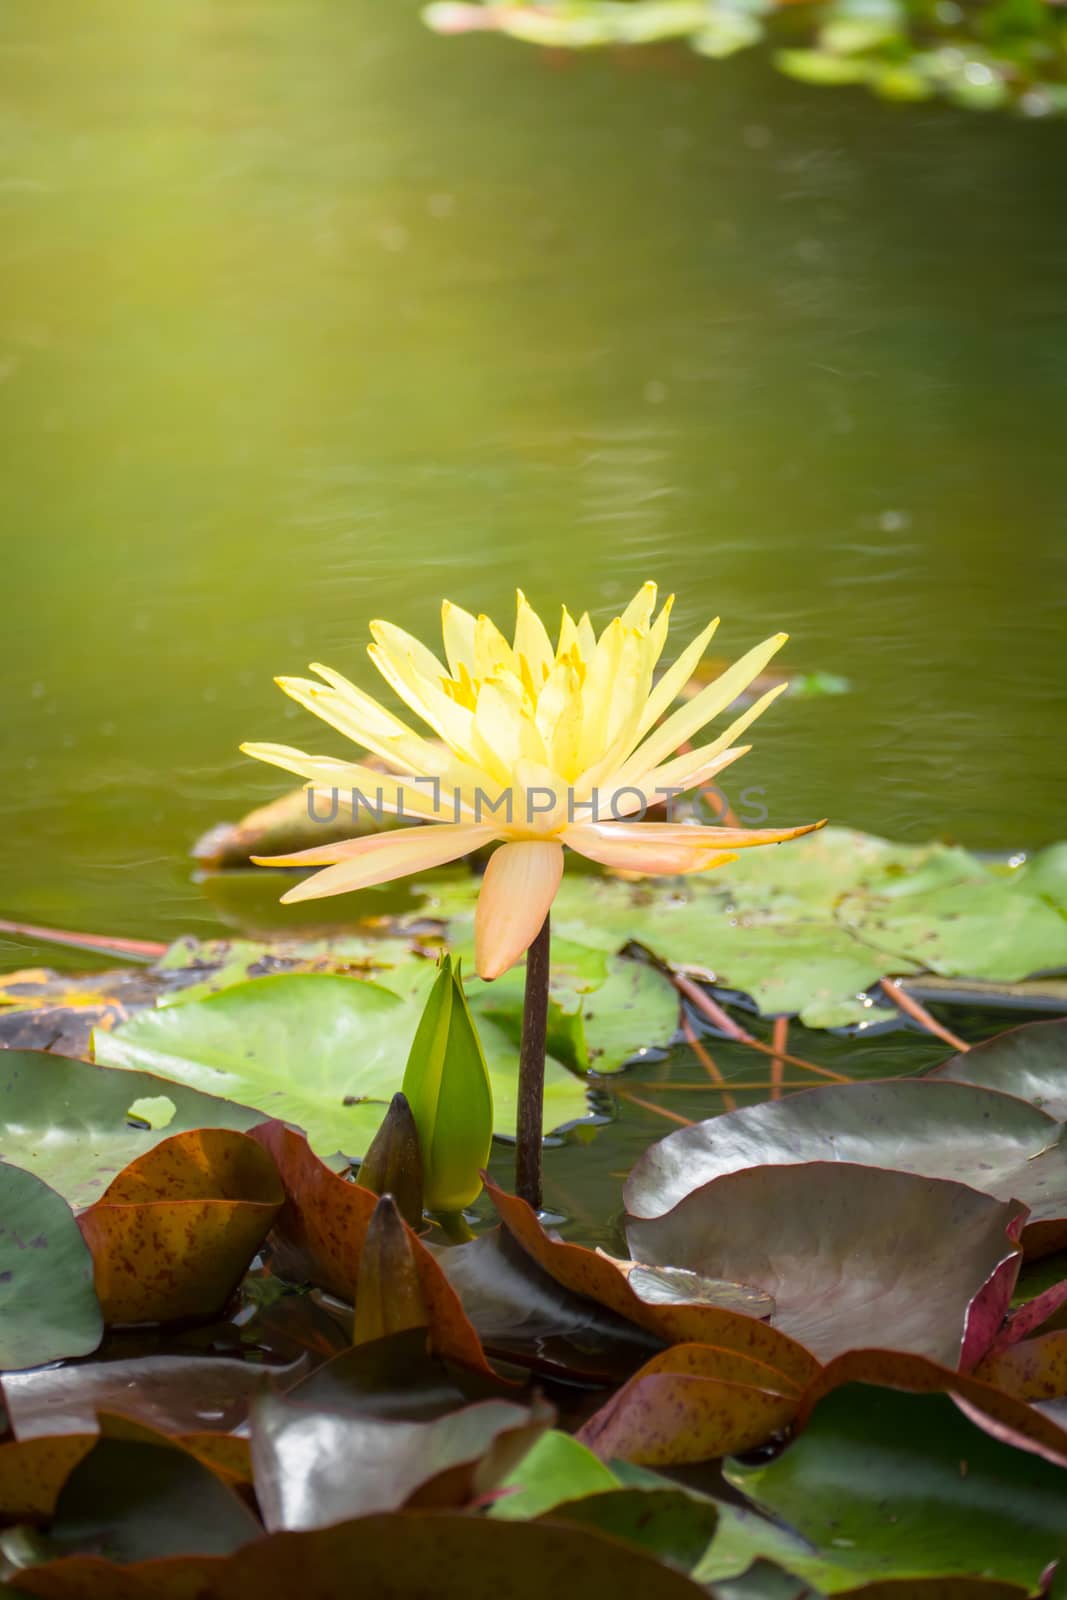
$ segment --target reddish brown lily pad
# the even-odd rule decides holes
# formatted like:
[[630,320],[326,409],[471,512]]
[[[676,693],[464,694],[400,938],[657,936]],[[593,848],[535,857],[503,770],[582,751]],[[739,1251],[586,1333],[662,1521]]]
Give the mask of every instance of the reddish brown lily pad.
[[77,1221],[93,1256],[95,1288],[107,1323],[163,1322],[214,1313],[221,1308],[264,1239],[284,1199],[278,1174],[268,1152],[243,1133],[225,1129],[203,1129],[175,1134],[132,1162]]
[[[531,1208],[521,1199],[508,1195],[487,1180],[486,1189],[505,1225],[533,1260],[559,1284],[600,1304],[668,1343],[696,1342],[746,1354],[803,1385],[813,1377],[820,1365],[810,1351],[779,1328],[738,1312],[707,1304],[652,1304],[640,1298],[629,1285],[624,1274],[606,1258],[580,1246],[553,1240],[544,1232]],[[713,1277],[730,1278],[730,1273],[708,1273]],[[750,1277],[734,1280],[748,1283],[756,1281]],[[638,1259],[649,1259],[635,1252]]]
[[800,1396],[782,1375],[747,1356],[702,1345],[676,1345],[650,1361],[582,1427],[578,1438],[605,1460],[621,1459],[649,1466],[666,1466],[706,1460],[751,1449],[791,1422],[800,1407]]
[[852,1348],[885,1344],[953,1366],[976,1361],[987,1351],[1007,1309],[1020,1257],[1015,1241],[1025,1210],[955,1183],[846,1163],[815,1162],[801,1165],[755,1167],[719,1178],[694,1191],[663,1216],[628,1223],[628,1238],[633,1258],[755,1284],[775,1299],[774,1323],[826,1361]]
[[8,1580],[10,1589],[46,1600],[294,1600],[350,1600],[355,1590],[380,1600],[410,1600],[411,1596],[430,1595],[439,1600],[587,1600],[596,1593],[641,1594],[660,1600],[702,1600],[707,1590],[629,1544],[562,1522],[515,1523],[452,1513],[401,1512],[367,1517],[308,1532],[281,1533],[253,1542],[226,1559],[180,1558],[133,1563],[124,1567],[86,1556],[24,1569]]

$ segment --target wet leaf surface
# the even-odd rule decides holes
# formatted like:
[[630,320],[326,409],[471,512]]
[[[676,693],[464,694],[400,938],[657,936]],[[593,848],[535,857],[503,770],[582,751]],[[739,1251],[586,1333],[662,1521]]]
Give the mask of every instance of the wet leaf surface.
[[[902,1394],[864,1384],[849,1384],[822,1398],[803,1432],[773,1461],[760,1465],[727,1467],[727,1478],[762,1509],[784,1520],[810,1547],[805,1556],[796,1551],[782,1564],[818,1585],[837,1591],[861,1579],[974,1575],[1034,1586],[1048,1562],[1063,1554],[1067,1535],[1067,1473],[1039,1457],[1013,1449],[975,1426],[945,1394]],[[784,1553],[773,1529],[764,1549],[760,1525],[748,1520],[749,1558],[761,1553],[781,1562]],[[714,1579],[724,1555],[715,1539],[699,1576]]]
[[1018,1096],[1039,1107],[1055,1118],[1067,1120],[1067,1017],[1034,1022],[1007,1031],[951,1059],[926,1076],[975,1084]]
[[800,1393],[782,1374],[749,1357],[703,1345],[678,1345],[651,1360],[581,1427],[579,1438],[606,1461],[616,1458],[649,1466],[672,1466],[743,1452],[763,1443],[794,1420],[800,1405]]
[[1067,1240],[1067,1143],[1062,1126],[1041,1110],[1013,1097],[969,1085],[910,1080],[819,1086],[776,1102],[749,1107],[676,1131],[650,1147],[629,1176],[623,1195],[629,1212],[642,1219],[667,1213],[693,1190],[718,1177],[759,1166],[823,1161],[860,1164],[954,1180],[1006,1200],[1018,1199],[1031,1209],[1023,1239],[1028,1235],[1044,1250],[1060,1249]]
[[[426,993],[407,1000],[378,984],[330,974],[294,973],[242,982],[201,999],[138,1014],[116,1031],[94,1036],[95,1059],[106,1065],[146,1071],[211,1094],[229,1096],[303,1128],[316,1152],[327,1157],[340,1150],[352,1158],[364,1155],[401,1080]],[[516,1055],[509,1039],[490,1024],[480,1028],[492,1082],[497,1132],[512,1135],[515,1124]],[[546,1071],[545,1131],[588,1115],[584,1084],[555,1062]],[[421,963],[420,984],[428,988],[434,977],[432,965]]]
[[[528,1205],[488,1183],[486,1187],[505,1225],[533,1260],[568,1290],[594,1300],[667,1343],[701,1342],[751,1355],[802,1383],[817,1371],[817,1362],[803,1345],[770,1324],[730,1309],[707,1305],[648,1304],[630,1288],[623,1273],[602,1256],[578,1246],[552,1240],[543,1230]],[[704,1268],[684,1259],[673,1261],[635,1250],[635,1259],[690,1267],[703,1276],[749,1283],[757,1282],[753,1276],[745,1278]]]
[[67,1202],[34,1174],[0,1162],[0,1368],[17,1369],[88,1353],[98,1345],[104,1328],[101,1310],[93,1285],[93,1261]]
[[163,1322],[212,1314],[223,1306],[264,1239],[285,1198],[277,1171],[265,1148],[242,1133],[223,1129],[205,1129],[172,1135],[135,1160],[110,1185],[98,1201],[77,1219],[92,1254],[96,1289],[107,1323]]
[[461,1514],[405,1512],[360,1519],[313,1532],[279,1534],[252,1543],[225,1561],[194,1559],[141,1563],[120,1570],[109,1563],[85,1558],[19,1571],[9,1583],[14,1592],[35,1594],[43,1600],[267,1600],[349,1600],[357,1577],[360,1590],[384,1600],[410,1600],[414,1595],[432,1594],[436,1600],[543,1600],[547,1593],[559,1600],[585,1600],[599,1592],[655,1594],[657,1600],[699,1600],[705,1592],[695,1583],[632,1546],[565,1523],[500,1522]]
[[[262,1119],[258,1112],[142,1073],[122,1073],[38,1051],[0,1050],[0,1159],[36,1173],[78,1210],[93,1203],[122,1168],[174,1133],[205,1127],[247,1129]],[[169,1097],[176,1113],[165,1128],[154,1130],[132,1122],[128,1112],[137,1100]]]
[[356,1516],[397,1509],[411,1502],[438,1508],[464,1505],[476,1494],[494,1487],[498,1478],[552,1420],[552,1410],[534,1411],[507,1401],[491,1400],[460,1409],[432,1421],[389,1420],[313,1408],[294,1397],[267,1396],[258,1402],[252,1415],[251,1448],[257,1499],[269,1531],[320,1528]]
[[261,1535],[261,1525],[241,1498],[209,1467],[182,1446],[157,1434],[154,1439],[109,1436],[105,1431],[73,1469],[58,1496],[48,1541],[59,1554],[89,1553],[124,1563],[186,1554],[226,1555]]
[[947,1181],[843,1163],[816,1162],[797,1166],[766,1166],[728,1174],[698,1188],[662,1217],[628,1222],[628,1241],[635,1260],[683,1266],[706,1275],[754,1283],[775,1298],[774,1324],[826,1360],[850,1348],[886,1344],[956,1366],[963,1359],[969,1320],[982,1310],[984,1343],[965,1352],[975,1361],[984,1353],[1007,1309],[1019,1258],[1008,1230],[1016,1227],[1020,1208]]

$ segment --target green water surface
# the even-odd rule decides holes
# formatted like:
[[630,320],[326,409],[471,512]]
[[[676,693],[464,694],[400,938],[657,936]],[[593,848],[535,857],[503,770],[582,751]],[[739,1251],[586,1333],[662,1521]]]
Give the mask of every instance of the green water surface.
[[[247,737],[338,748],[270,682],[320,658],[371,684],[362,642],[373,615],[432,633],[440,596],[508,615],[516,583],[553,612],[561,599],[604,618],[648,576],[675,590],[682,639],[717,611],[731,653],[784,626],[792,664],[848,676],[851,696],[776,705],[737,784],[764,787],[771,820],[834,819],[912,841],[940,833],[975,847],[1024,850],[1063,835],[1064,390],[1067,379],[1067,130],[786,83],[755,55],[717,66],[680,50],[556,59],[492,38],[433,38],[407,0],[21,1],[0,17],[0,536],[2,540],[0,917],[159,939],[220,927],[186,854],[198,833],[284,787],[236,751]],[[2,937],[0,963],[12,968],[44,954],[27,939]]]

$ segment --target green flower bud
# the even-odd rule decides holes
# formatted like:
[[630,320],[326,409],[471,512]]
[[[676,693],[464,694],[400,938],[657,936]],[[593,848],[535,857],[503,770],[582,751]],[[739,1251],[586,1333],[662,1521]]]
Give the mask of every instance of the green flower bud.
[[433,1211],[457,1211],[474,1202],[481,1190],[480,1171],[485,1167],[491,1145],[493,1121],[492,1093],[485,1059],[463,991],[460,972],[445,955],[415,1035],[402,1084],[418,1132],[422,1155],[424,1206]]

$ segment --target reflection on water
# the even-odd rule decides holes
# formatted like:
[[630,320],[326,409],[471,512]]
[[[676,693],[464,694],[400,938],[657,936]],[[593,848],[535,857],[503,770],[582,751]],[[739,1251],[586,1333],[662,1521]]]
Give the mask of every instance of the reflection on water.
[[[648,575],[678,590],[681,635],[720,609],[725,650],[788,627],[794,664],[849,675],[853,697],[781,705],[766,719],[743,781],[766,786],[773,821],[820,814],[913,840],[940,831],[974,846],[1035,846],[1063,833],[1056,713],[1064,568],[1061,423],[1067,362],[1067,216],[1059,202],[1067,126],[1035,126],[815,92],[781,81],[756,59],[718,68],[681,52],[556,62],[487,38],[456,48],[423,32],[414,5],[292,0],[158,7],[150,26],[130,0],[40,1],[0,20],[4,170],[0,178],[0,406],[7,461],[0,487],[5,583],[0,864],[4,915],[159,938],[218,926],[184,856],[196,833],[275,791],[272,778],[235,753],[241,738],[315,738],[270,679],[321,658],[361,677],[366,620],[378,613],[427,632],[440,594],[500,613],[518,581],[540,608],[563,598],[607,614]],[[0,959],[18,966],[33,952],[12,939]]]

